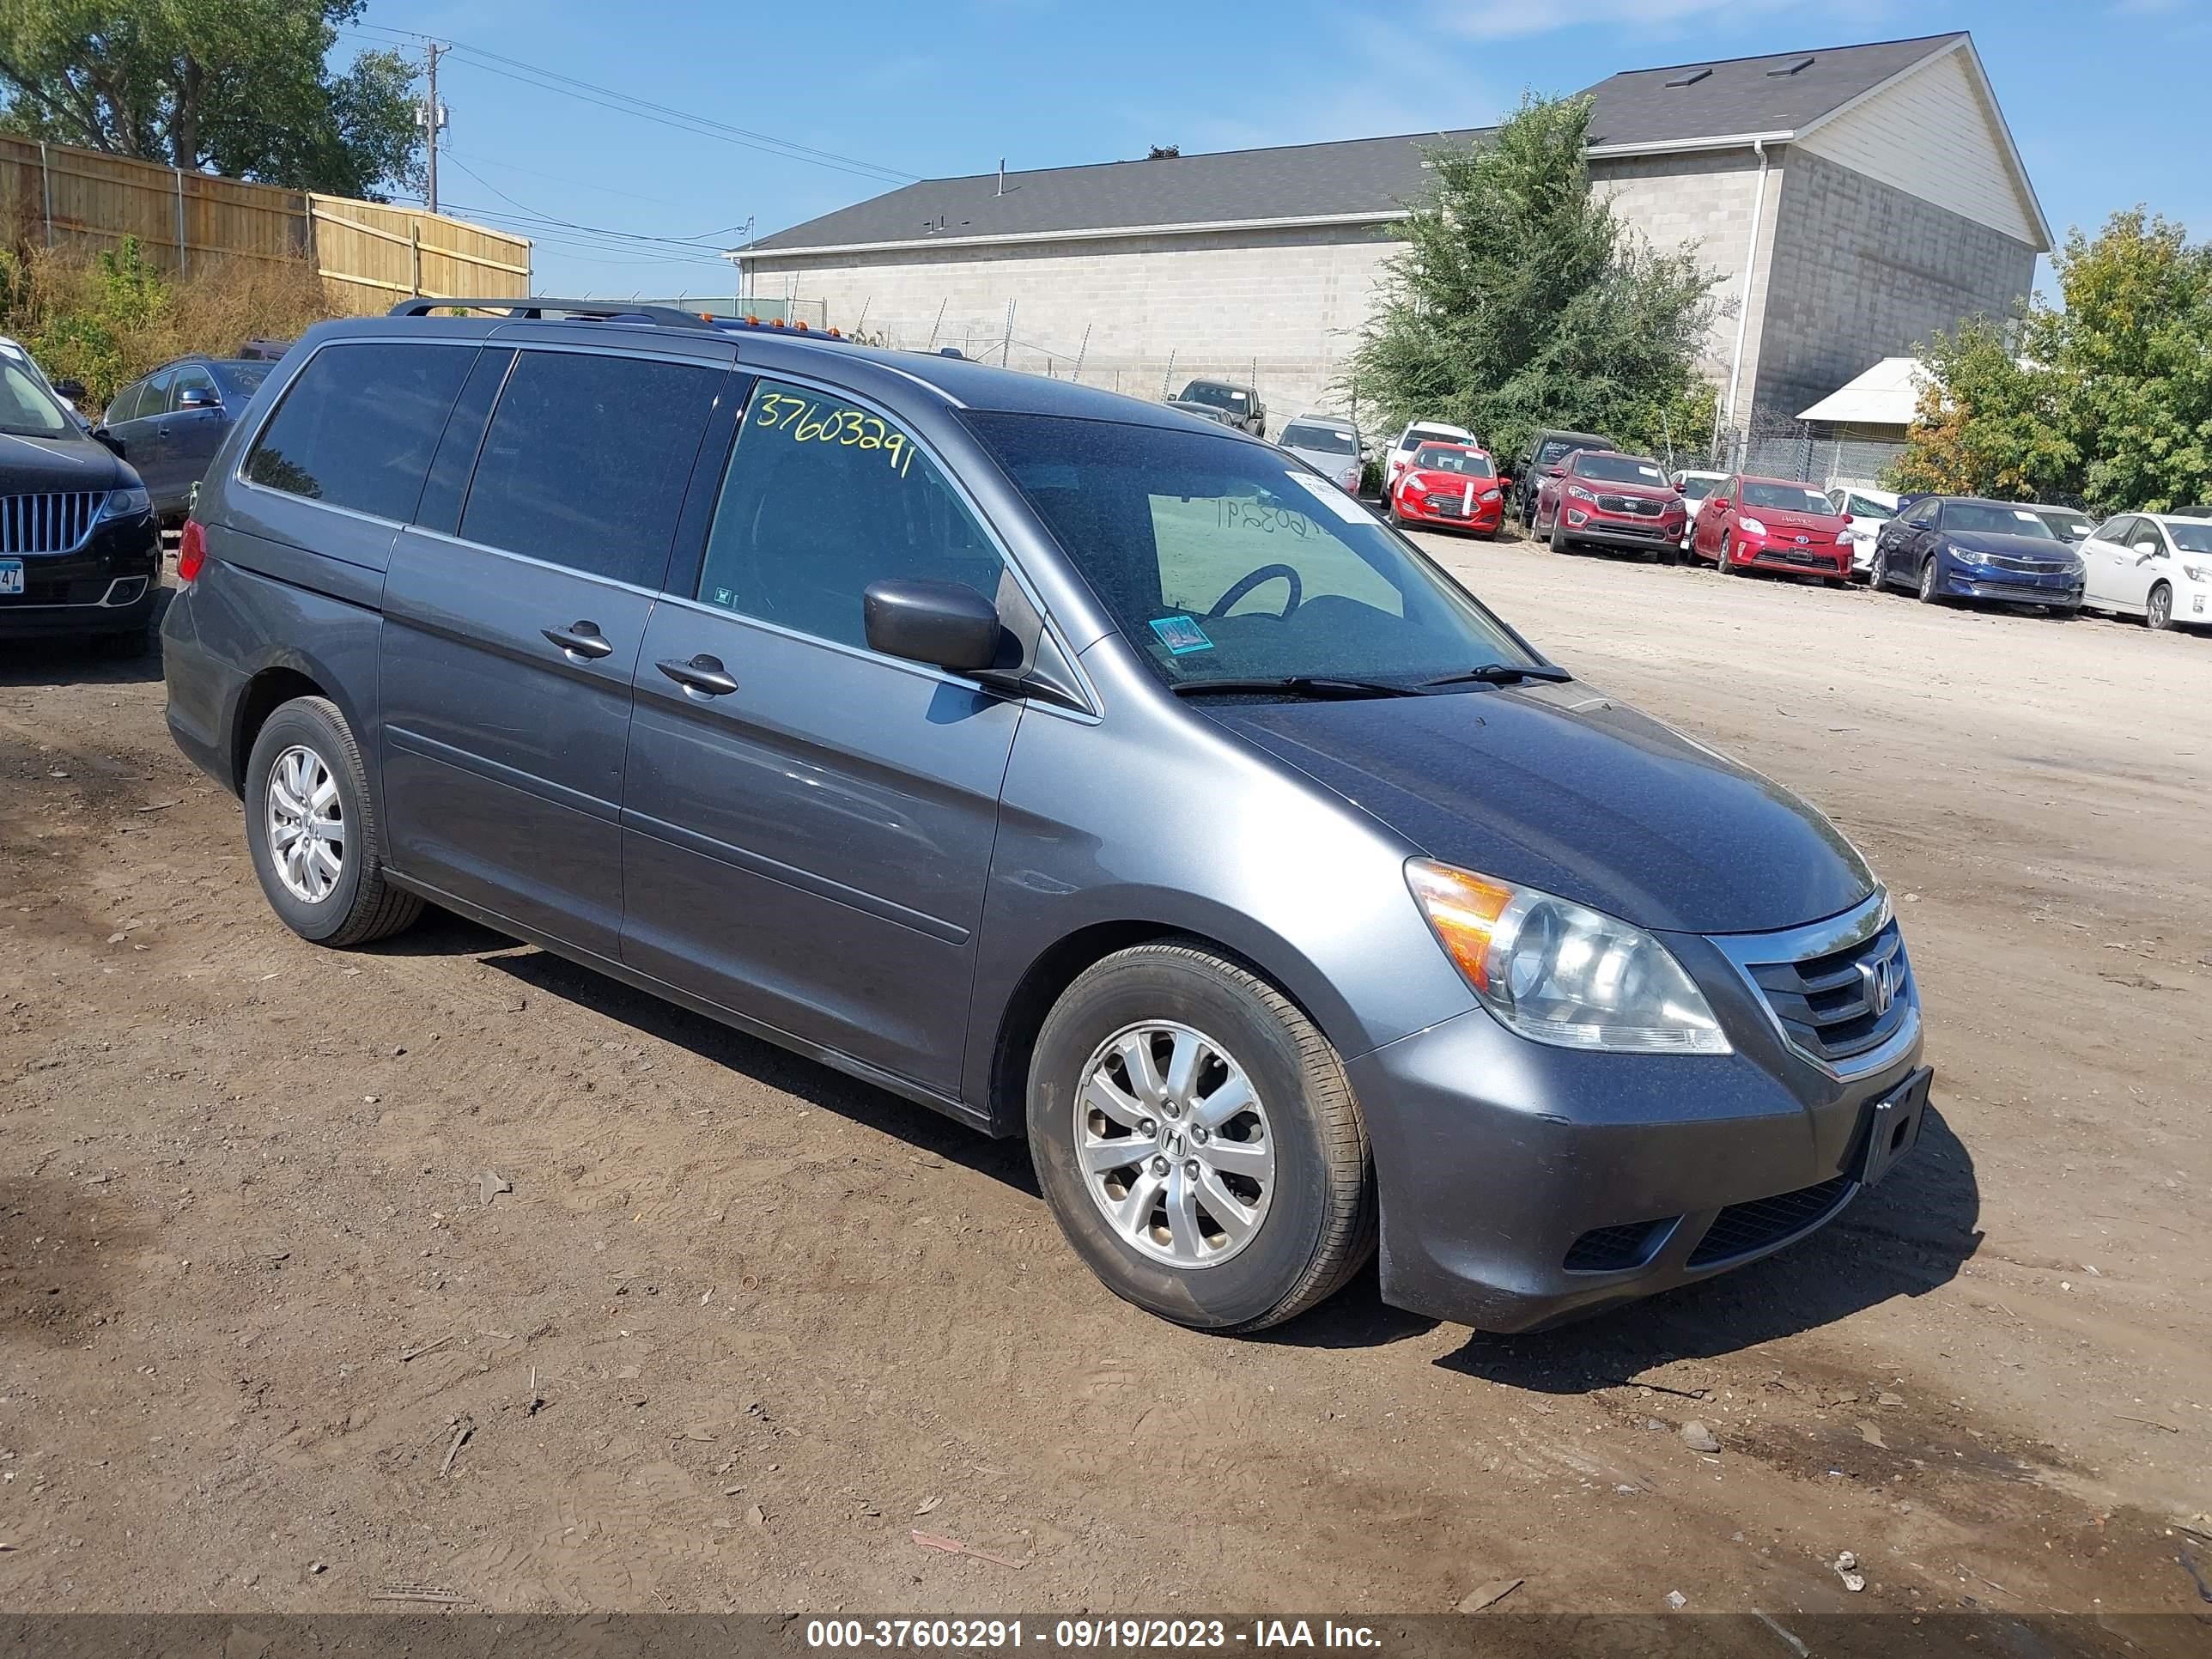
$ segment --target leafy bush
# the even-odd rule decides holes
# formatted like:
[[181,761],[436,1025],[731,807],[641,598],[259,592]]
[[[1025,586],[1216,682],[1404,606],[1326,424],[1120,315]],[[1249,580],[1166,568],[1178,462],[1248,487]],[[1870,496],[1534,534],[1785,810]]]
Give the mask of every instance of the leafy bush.
[[86,257],[67,250],[36,251],[27,257],[0,249],[0,331],[22,343],[52,379],[82,380],[88,415],[102,409],[119,388],[164,362],[189,353],[234,356],[249,338],[293,338],[313,324],[337,314],[307,261],[196,260],[187,277],[175,279],[147,258],[136,238],[126,238],[117,247]]

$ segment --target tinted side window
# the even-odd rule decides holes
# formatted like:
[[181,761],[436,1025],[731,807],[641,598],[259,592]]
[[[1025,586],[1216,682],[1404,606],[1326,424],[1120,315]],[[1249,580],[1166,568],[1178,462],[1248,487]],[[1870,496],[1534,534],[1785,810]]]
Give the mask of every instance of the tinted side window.
[[198,365],[183,365],[176,370],[172,380],[167,407],[173,411],[179,408],[181,394],[188,387],[198,387],[210,392],[218,392],[213,377],[206,368]]
[[762,380],[753,392],[718,505],[696,595],[705,603],[843,644],[866,646],[863,590],[877,580],[910,579],[966,583],[988,597],[995,595],[1001,568],[997,552],[933,461],[895,424],[862,407],[803,386]]
[[289,386],[245,460],[243,474],[251,483],[386,519],[404,521],[412,515],[448,411],[476,354],[475,345],[386,343],[329,345],[314,355]]
[[477,460],[459,528],[463,538],[623,582],[658,588],[666,570],[673,534],[708,415],[730,373],[726,368],[580,352],[521,351],[500,396]]
[[167,411],[168,388],[173,377],[173,369],[163,369],[148,377],[143,384],[141,395],[130,418],[137,419],[160,416]]
[[133,419],[145,389],[144,382],[141,381],[127,386],[117,393],[107,407],[103,418],[105,423],[111,425],[118,424]]

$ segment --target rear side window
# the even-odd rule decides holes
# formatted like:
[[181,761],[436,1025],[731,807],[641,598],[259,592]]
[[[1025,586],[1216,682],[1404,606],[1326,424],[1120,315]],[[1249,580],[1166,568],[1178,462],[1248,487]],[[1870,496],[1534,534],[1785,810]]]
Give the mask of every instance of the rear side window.
[[294,380],[246,459],[242,474],[255,484],[385,519],[404,522],[412,515],[447,415],[476,354],[475,346],[368,343],[331,345],[317,352]]
[[657,589],[665,574],[684,495],[714,398],[730,378],[726,368],[590,353],[528,350],[520,353],[492,415],[459,525],[462,538],[613,580]]
[[995,596],[1002,568],[996,550],[936,466],[896,424],[851,402],[804,386],[763,379],[752,394],[715,514],[696,597],[707,604],[842,644],[866,647],[863,592],[872,581],[902,579],[965,583],[988,598]]

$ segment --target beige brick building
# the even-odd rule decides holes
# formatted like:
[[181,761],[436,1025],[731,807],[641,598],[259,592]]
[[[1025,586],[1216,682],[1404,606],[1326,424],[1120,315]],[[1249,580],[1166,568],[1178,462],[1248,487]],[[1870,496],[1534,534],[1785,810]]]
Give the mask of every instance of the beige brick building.
[[[1425,150],[1480,142],[1484,129],[924,180],[756,240],[738,255],[747,294],[823,301],[830,325],[882,333],[902,347],[956,347],[970,356],[1155,398],[1201,373],[1256,381],[1274,424],[1307,409],[1341,405],[1339,384],[1396,244],[1394,226],[1426,191]],[[1737,430],[1751,430],[1756,412],[1798,410],[1875,363],[1975,313],[2002,316],[2028,289],[2051,236],[1969,35],[1957,34],[1620,73],[1592,88],[1591,173],[1630,224],[1662,247],[1691,243],[1721,282],[1723,311],[1706,346],[1705,366]]]

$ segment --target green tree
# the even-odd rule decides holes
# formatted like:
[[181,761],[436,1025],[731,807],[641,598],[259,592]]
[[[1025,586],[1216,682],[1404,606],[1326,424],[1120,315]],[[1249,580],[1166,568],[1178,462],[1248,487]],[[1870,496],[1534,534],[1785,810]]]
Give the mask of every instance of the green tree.
[[172,165],[302,188],[373,198],[416,181],[422,162],[411,65],[396,52],[365,52],[342,74],[332,74],[325,63],[340,27],[361,15],[366,0],[0,0],[0,125],[24,134]]
[[1633,447],[1677,447],[1710,434],[1715,402],[1696,367],[1716,310],[1712,293],[1720,279],[1702,270],[1693,248],[1659,251],[1631,231],[1592,191],[1585,157],[1589,100],[1527,99],[1497,131],[1475,145],[1429,152],[1436,188],[1428,200],[1407,204],[1406,248],[1389,265],[1378,308],[1352,358],[1352,380],[1363,401],[1380,405],[1384,427],[1426,415],[1462,423],[1509,453],[1537,426],[1553,425],[1602,432]]
[[2185,228],[2139,208],[2113,215],[2094,239],[2075,228],[2053,259],[2058,303],[2034,296],[2019,315],[2017,359],[1993,325],[1975,320],[1921,348],[1929,381],[1893,477],[1904,488],[2083,501],[2101,510],[2157,510],[2203,501],[2212,495],[2212,248],[2190,242]]
[[2049,368],[2021,362],[2010,343],[2007,329],[1985,319],[1973,319],[1922,347],[1923,378],[1906,451],[1891,472],[1894,488],[1909,492],[2036,500],[2071,495],[2079,468],[2079,452],[2058,428],[2057,380]]

